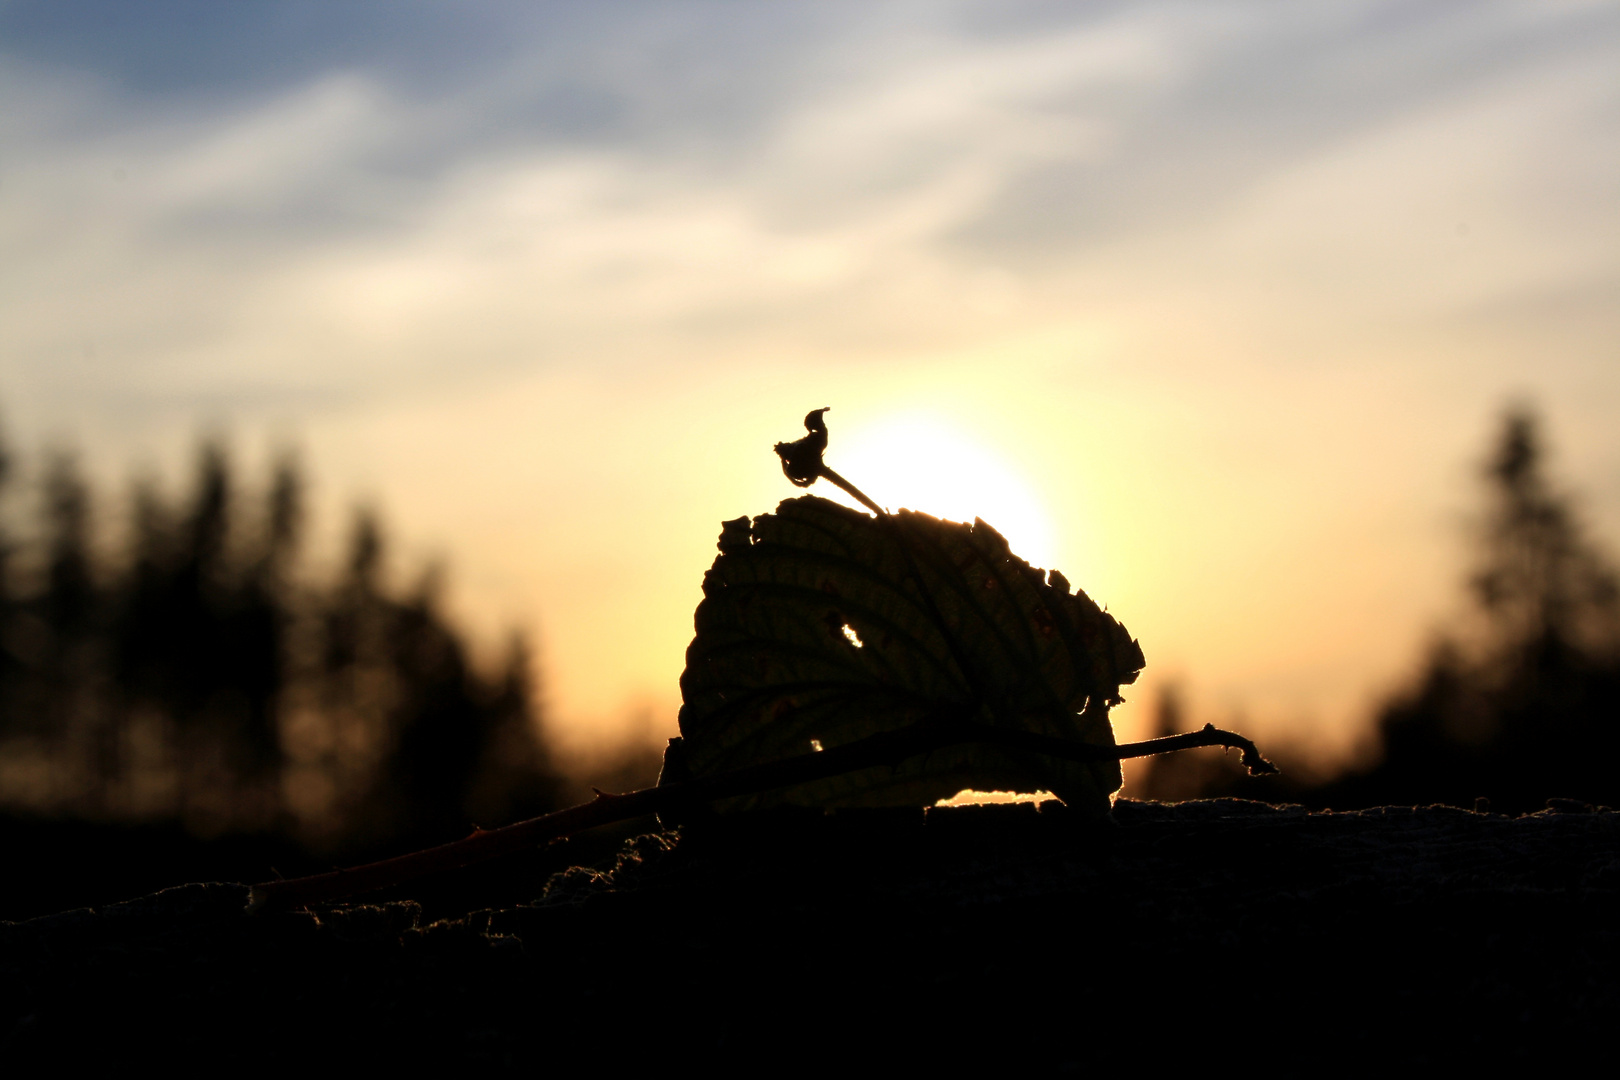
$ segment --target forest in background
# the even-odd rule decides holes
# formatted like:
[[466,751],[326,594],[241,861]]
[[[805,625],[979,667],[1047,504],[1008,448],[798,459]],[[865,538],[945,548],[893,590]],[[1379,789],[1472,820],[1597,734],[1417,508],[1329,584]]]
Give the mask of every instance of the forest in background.
[[[552,810],[576,793],[548,746],[527,643],[514,634],[498,669],[480,670],[464,637],[442,612],[442,572],[430,566],[409,587],[394,587],[383,572],[386,539],[374,513],[357,510],[341,565],[324,580],[306,570],[304,480],[292,456],[284,456],[258,488],[243,486],[219,442],[201,445],[188,493],[169,499],[152,483],[135,484],[126,522],[108,522],[71,453],[47,454],[29,491],[9,450],[0,450],[0,809],[8,816],[116,827],[167,823],[203,839],[237,835],[274,836],[331,860],[463,836],[473,822],[494,825]],[[645,783],[652,754],[632,755],[604,765]]]
[[[1326,775],[1291,757],[1288,747],[1267,747],[1283,768],[1281,776],[1250,778],[1230,759],[1209,751],[1192,751],[1151,760],[1126,791],[1134,797],[1167,800],[1232,796],[1334,809],[1439,803],[1509,813],[1537,811],[1554,799],[1620,807],[1620,778],[1614,765],[1620,746],[1620,576],[1608,554],[1586,534],[1577,504],[1548,475],[1543,427],[1532,410],[1521,406],[1507,411],[1479,472],[1481,505],[1471,522],[1466,614],[1438,631],[1413,680],[1389,696],[1373,719],[1374,744],[1366,762]],[[1189,721],[1173,688],[1158,703],[1155,735],[1187,730]]]

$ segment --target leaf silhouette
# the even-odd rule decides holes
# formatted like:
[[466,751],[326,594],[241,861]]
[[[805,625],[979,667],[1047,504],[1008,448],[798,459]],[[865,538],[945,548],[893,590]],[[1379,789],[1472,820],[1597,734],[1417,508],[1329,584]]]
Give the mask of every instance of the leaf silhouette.
[[[780,503],[776,513],[724,523],[719,556],[707,574],[682,682],[681,768],[698,778],[840,745],[923,721],[1000,725],[1051,737],[1113,746],[1108,710],[1144,664],[1140,647],[1120,624],[1056,573],[1037,570],[1013,554],[1004,538],[982,520],[967,526],[908,511],[876,518],[812,495]],[[725,800],[721,811],[785,804],[833,807],[926,805],[964,789],[1050,790],[1076,809],[1102,814],[1122,781],[1118,761],[1075,762],[1002,746],[961,743],[890,766],[866,768],[796,786]]]

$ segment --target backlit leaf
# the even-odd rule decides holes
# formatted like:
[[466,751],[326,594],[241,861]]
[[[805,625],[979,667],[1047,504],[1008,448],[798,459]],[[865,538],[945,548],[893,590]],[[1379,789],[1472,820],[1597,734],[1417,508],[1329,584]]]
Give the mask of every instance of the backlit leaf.
[[[1056,573],[1035,569],[1011,553],[1004,538],[982,520],[966,526],[907,511],[879,519],[815,496],[783,501],[775,514],[725,523],[719,555],[708,573],[682,680],[682,767],[700,777],[833,747],[931,718],[952,717],[1101,745],[1114,745],[1108,710],[1144,664],[1140,648],[1120,624]],[[722,811],[788,803],[828,807],[929,805],[964,788],[1053,792],[1071,806],[1102,814],[1122,780],[1117,762],[1074,762],[969,742],[908,760],[722,803]]]

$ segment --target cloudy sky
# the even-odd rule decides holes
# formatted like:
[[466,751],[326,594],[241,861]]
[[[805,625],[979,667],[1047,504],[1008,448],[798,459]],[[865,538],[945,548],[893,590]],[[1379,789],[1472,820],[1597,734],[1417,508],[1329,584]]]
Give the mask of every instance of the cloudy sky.
[[643,717],[670,730],[692,613],[721,519],[766,511],[791,494],[769,449],[811,408],[832,405],[830,462],[887,504],[990,519],[1038,564],[1058,566],[1142,638],[1149,677],[1117,719],[1135,734],[1165,679],[1185,686],[1195,715],[1342,747],[1457,602],[1476,465],[1507,402],[1534,401],[1550,427],[1557,474],[1582,498],[1595,533],[1620,540],[1620,4],[1609,2],[995,3],[0,3],[0,408],[13,445],[77,445],[109,497],[139,468],[180,480],[198,434],[223,429],[250,472],[280,443],[296,444],[311,468],[321,529],[338,537],[356,499],[382,508],[402,575],[432,557],[450,561],[455,609],[490,642],[509,624],[534,631],[555,719],[578,738]]

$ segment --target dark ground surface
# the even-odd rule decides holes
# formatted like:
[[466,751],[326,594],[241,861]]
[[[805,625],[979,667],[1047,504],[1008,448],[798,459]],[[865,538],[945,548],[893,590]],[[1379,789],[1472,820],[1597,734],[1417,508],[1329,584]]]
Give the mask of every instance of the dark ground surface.
[[[1620,1009],[1620,814],[1573,804],[1516,819],[1437,806],[1326,814],[1233,800],[1163,804],[1120,801],[1111,825],[1074,823],[1062,810],[1017,806],[768,818],[632,839],[610,872],[576,869],[554,877],[540,899],[435,920],[405,900],[247,917],[242,884],[186,885],[133,901],[0,925],[0,1053],[6,1061],[193,1064],[213,1069],[468,1064],[490,1071],[646,1067],[768,1073],[834,1068],[1091,1070],[1217,1064],[1284,1074],[1385,1070],[1407,1063],[1541,1068],[1592,1050],[1611,1065]],[[440,882],[430,910],[454,911],[453,889]],[[491,882],[464,888],[463,912]]]

